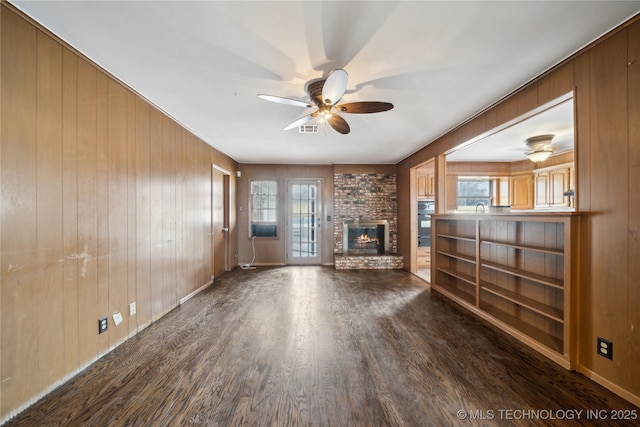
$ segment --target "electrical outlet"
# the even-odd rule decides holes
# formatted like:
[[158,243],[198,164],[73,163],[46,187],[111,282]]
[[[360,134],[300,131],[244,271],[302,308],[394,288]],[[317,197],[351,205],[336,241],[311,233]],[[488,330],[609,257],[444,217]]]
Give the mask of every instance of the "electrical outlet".
[[134,316],[135,315],[137,311],[136,306],[136,302],[133,302],[129,304],[129,312],[130,316]]
[[108,317],[102,317],[104,318],[100,318],[98,322],[99,327],[98,329],[98,333],[101,334],[107,331],[108,329]]
[[612,360],[613,355],[612,348],[612,342],[603,338],[599,337],[597,337],[597,350],[598,354],[611,360]]
[[123,320],[122,316],[120,312],[117,312],[112,315],[113,319],[115,325],[118,326]]

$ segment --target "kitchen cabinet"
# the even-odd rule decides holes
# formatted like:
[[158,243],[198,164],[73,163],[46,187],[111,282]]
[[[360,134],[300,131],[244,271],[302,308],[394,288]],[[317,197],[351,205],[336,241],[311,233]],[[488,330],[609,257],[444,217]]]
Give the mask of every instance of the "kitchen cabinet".
[[417,198],[433,198],[435,195],[435,179],[434,173],[422,172],[418,172],[416,177],[417,183]]
[[429,247],[418,247],[417,252],[417,264],[418,268],[430,268],[431,264],[431,248]]
[[534,206],[537,208],[544,208],[549,207],[549,189],[549,172],[538,172],[534,174],[534,198],[535,202]]
[[446,202],[445,207],[447,211],[452,211],[458,209],[458,200],[457,193],[458,181],[458,177],[454,175],[447,175],[445,185],[445,198]]
[[573,176],[573,164],[564,164],[547,168],[534,170],[534,198],[535,202],[534,207],[536,208],[565,207],[563,208],[571,207],[571,199],[563,194],[572,188]]
[[532,209],[534,205],[533,196],[533,175],[529,172],[517,175],[512,175],[510,179],[510,202],[512,209]]
[[579,216],[574,213],[538,213],[534,214],[494,214],[490,215],[438,214],[432,217],[432,289],[444,295],[568,369],[575,367],[575,291],[578,253],[577,232]]

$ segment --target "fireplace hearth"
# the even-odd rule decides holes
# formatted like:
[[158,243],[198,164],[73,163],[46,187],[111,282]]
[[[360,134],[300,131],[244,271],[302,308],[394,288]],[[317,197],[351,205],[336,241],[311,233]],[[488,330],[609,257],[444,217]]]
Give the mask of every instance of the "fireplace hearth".
[[343,226],[343,252],[350,254],[385,254],[389,248],[389,232],[387,220],[372,220],[363,219],[359,220],[344,221]]

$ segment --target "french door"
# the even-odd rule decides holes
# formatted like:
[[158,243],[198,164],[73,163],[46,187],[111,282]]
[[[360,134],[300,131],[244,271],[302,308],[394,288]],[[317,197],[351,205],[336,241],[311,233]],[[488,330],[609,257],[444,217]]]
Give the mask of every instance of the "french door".
[[322,181],[317,179],[308,179],[304,180],[288,180],[287,197],[287,209],[288,213],[287,224],[287,264],[321,264],[322,235],[321,231],[322,215]]

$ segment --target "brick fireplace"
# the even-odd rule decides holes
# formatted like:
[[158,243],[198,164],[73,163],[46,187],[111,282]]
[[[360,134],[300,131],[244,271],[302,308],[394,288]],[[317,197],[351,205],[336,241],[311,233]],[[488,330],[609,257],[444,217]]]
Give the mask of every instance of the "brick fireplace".
[[[403,257],[397,254],[397,194],[396,175],[389,173],[364,173],[360,174],[348,173],[335,173],[334,178],[334,264],[336,269],[403,268]],[[348,244],[350,239],[348,234],[349,224],[365,225],[364,229],[371,230],[352,237],[356,247],[349,251]],[[384,241],[382,250],[371,241],[381,241],[381,236],[373,236],[373,229],[384,223],[382,238]]]

